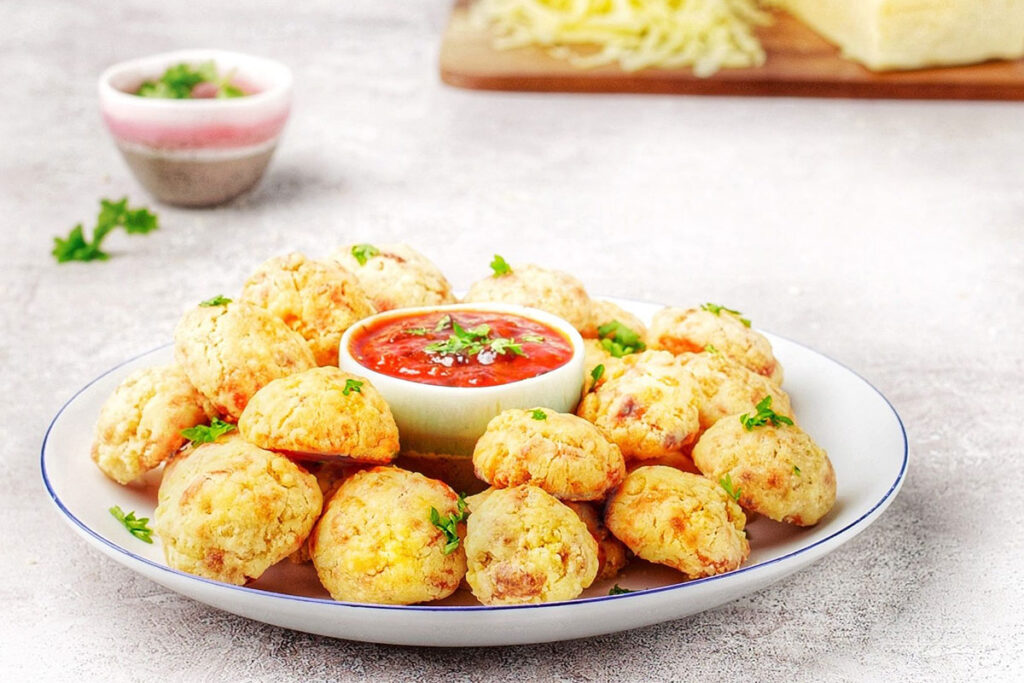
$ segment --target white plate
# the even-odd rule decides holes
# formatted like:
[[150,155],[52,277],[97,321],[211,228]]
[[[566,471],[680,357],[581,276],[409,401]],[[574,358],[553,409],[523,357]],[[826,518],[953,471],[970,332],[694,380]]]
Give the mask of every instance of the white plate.
[[[890,503],[902,484],[907,464],[907,443],[901,420],[887,400],[865,380],[838,363],[793,341],[767,334],[786,373],[785,384],[802,427],[829,452],[836,471],[839,492],[834,509],[814,528],[801,529],[759,518],[749,526],[752,550],[747,564],[731,573],[683,583],[674,571],[636,562],[613,583],[640,591],[608,597],[608,583],[593,586],[581,598],[571,602],[505,607],[462,606],[470,597],[458,594],[441,605],[383,606],[333,602],[319,585],[311,567],[282,562],[249,587],[228,585],[169,569],[164,563],[158,538],[151,546],[132,537],[107,511],[114,504],[141,517],[153,515],[158,475],[151,476],[144,486],[122,487],[105,478],[89,459],[92,430],[102,404],[125,375],[138,368],[169,362],[172,355],[168,345],[118,365],[80,390],[56,415],[43,441],[41,464],[43,480],[53,500],[69,524],[94,547],[120,563],[170,589],[220,609],[270,624],[333,637],[392,644],[438,646],[510,645],[578,638],[635,628],[691,615],[760,589],[808,565],[847,542],[873,522]],[[648,320],[659,305],[619,301],[637,315]]]

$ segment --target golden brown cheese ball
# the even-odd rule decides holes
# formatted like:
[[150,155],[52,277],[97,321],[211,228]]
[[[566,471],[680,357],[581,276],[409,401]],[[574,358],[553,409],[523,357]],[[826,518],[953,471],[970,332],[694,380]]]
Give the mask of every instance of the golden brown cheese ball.
[[473,284],[464,298],[463,302],[497,302],[527,306],[543,310],[565,319],[578,330],[591,329],[591,301],[581,282],[571,275],[560,271],[547,269],[532,265],[517,265],[507,274],[487,277]]
[[728,478],[743,507],[775,520],[802,526],[814,525],[832,508],[836,497],[836,479],[834,470],[827,453],[797,426],[767,424],[746,429],[737,414],[720,420],[704,433],[693,450],[694,462],[705,475],[716,482]]
[[673,567],[693,579],[731,571],[739,567],[749,554],[749,545],[744,530],[746,520],[742,509],[719,485],[704,477],[664,466],[649,466],[634,470],[607,502],[605,522],[609,530],[641,559]]
[[354,275],[333,261],[323,262],[308,259],[299,252],[271,259],[260,266],[246,282],[239,299],[266,309],[300,334],[309,343],[318,365],[337,365],[339,344],[342,334],[355,322],[377,312]]
[[701,392],[698,408],[701,430],[706,430],[721,418],[754,410],[757,403],[767,396],[772,396],[772,408],[779,414],[793,419],[793,413],[788,394],[771,380],[750,370],[735,360],[721,353],[683,353],[677,358],[684,369],[696,380]]
[[608,367],[594,388],[584,396],[577,409],[578,415],[593,423],[614,443],[619,446],[627,461],[659,458],[671,453],[686,453],[698,434],[699,426],[697,403],[698,391],[695,381],[681,367],[674,356],[664,351],[647,351],[625,356],[614,366]]
[[579,596],[595,579],[598,568],[597,544],[584,523],[571,509],[537,486],[524,485],[511,488],[488,490],[468,518],[465,542],[468,567],[466,579],[478,600],[485,605],[506,605],[570,600]]
[[389,406],[368,380],[345,372],[336,367],[324,366],[291,375],[270,382],[251,398],[238,423],[239,431],[247,440],[266,449],[285,452],[301,458],[317,458],[341,456],[360,462],[389,463],[399,452],[398,429]]
[[597,337],[599,327],[616,321],[636,332],[642,340],[646,340],[647,329],[644,323],[636,316],[611,301],[601,300],[591,300],[590,306],[591,312],[591,327],[580,332],[586,337]]
[[335,600],[382,604],[411,604],[445,598],[457,589],[466,571],[466,556],[461,544],[447,555],[444,551],[448,540],[443,531],[431,522],[431,508],[436,509],[443,520],[459,514],[458,497],[453,490],[442,482],[394,467],[376,467],[355,474],[344,481],[328,502],[310,541],[311,556],[322,584]]
[[180,431],[205,422],[213,414],[212,409],[190,383],[181,369],[174,364],[135,371],[125,379],[103,405],[95,429],[95,437],[91,450],[91,458],[108,477],[121,484],[127,484],[160,465],[180,448],[187,441]]
[[477,442],[472,458],[476,476],[498,488],[505,488],[526,484],[533,484],[562,500],[600,500],[625,477],[625,463],[619,447],[608,441],[594,425],[574,415],[561,414],[543,407],[530,410],[512,409],[504,411],[490,420],[484,433]]
[[603,522],[600,511],[596,505],[592,503],[566,501],[565,504],[576,513],[579,518],[585,523],[591,535],[597,543],[599,567],[595,581],[610,579],[616,577],[626,565],[629,559],[628,552],[624,544],[610,534]]
[[660,311],[653,317],[648,336],[650,348],[663,349],[675,354],[687,352],[701,352],[710,347],[736,360],[751,370],[767,377],[781,387],[783,376],[782,367],[774,357],[770,343],[765,337],[742,322],[739,317],[723,309],[718,314],[699,308],[685,309],[669,307]]
[[315,358],[307,342],[278,318],[261,308],[244,302],[234,302],[221,305],[201,305],[187,312],[180,321],[175,332],[175,358],[194,387],[213,404],[214,409],[231,421],[237,421],[249,400],[258,390],[273,380],[315,367]]
[[321,512],[322,494],[315,478],[285,457],[259,448],[236,436],[229,436],[212,443],[201,444],[177,457],[168,464],[159,489],[154,528],[161,539],[168,565],[189,573],[238,585],[257,578],[268,568],[300,548],[312,529]]
[[[332,253],[331,257],[356,276],[379,312],[399,308],[455,303],[455,299],[449,283],[441,271],[427,258],[406,244],[387,244],[371,245],[364,244],[343,246]],[[363,258],[362,264],[356,254]]]

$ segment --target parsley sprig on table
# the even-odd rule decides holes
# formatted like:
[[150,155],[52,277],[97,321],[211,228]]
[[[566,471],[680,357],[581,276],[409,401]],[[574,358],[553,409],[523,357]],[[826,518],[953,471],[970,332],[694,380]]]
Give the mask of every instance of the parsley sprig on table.
[[752,415],[745,413],[740,416],[740,420],[746,430],[751,431],[756,427],[770,423],[774,426],[778,426],[781,424],[794,425],[793,420],[783,415],[779,415],[771,409],[772,399],[771,394],[763,398],[755,407],[756,412]]
[[213,83],[216,87],[215,97],[220,99],[241,97],[245,95],[244,91],[231,83],[232,72],[222,76],[219,72],[214,61],[207,61],[194,66],[186,63],[180,63],[167,68],[159,79],[144,81],[139,87],[135,94],[141,97],[169,99],[191,99],[194,87],[202,83]]
[[136,518],[134,511],[126,513],[118,506],[114,506],[108,509],[112,516],[119,520],[133,536],[147,543],[153,544],[151,536],[153,532],[148,526],[149,518]]
[[92,232],[92,240],[87,239],[81,222],[75,226],[66,238],[54,237],[54,246],[51,253],[59,263],[74,261],[84,261],[105,260],[109,258],[109,253],[103,251],[101,247],[103,241],[110,232],[121,226],[129,234],[146,234],[158,228],[158,216],[144,207],[130,208],[126,197],[117,202],[102,198],[96,225]]
[[613,320],[598,327],[597,331],[602,347],[614,357],[619,358],[645,350],[646,346],[637,332],[617,320]]
[[457,512],[451,513],[443,519],[438,510],[432,506],[429,515],[430,522],[443,532],[446,542],[442,552],[448,556],[458,548],[460,541],[457,528],[458,524],[466,520],[468,516],[465,494],[459,493],[457,503]]
[[208,425],[199,425],[186,429],[182,429],[180,433],[193,444],[213,443],[221,436],[236,429],[236,425],[231,423],[225,422],[218,418],[214,418]]
[[717,316],[720,316],[721,312],[724,311],[734,316],[746,327],[751,327],[751,320],[741,317],[742,313],[737,310],[728,308],[721,305],[709,302],[701,305],[701,309],[709,312]]

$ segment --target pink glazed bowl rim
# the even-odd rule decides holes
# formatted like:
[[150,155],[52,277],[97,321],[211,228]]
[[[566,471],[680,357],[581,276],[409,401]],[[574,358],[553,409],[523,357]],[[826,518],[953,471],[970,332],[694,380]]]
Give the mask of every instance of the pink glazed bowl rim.
[[[137,108],[149,110],[175,110],[199,113],[206,111],[225,112],[231,110],[240,110],[267,104],[277,100],[288,100],[293,83],[292,71],[280,61],[237,52],[215,49],[185,49],[151,55],[117,63],[106,69],[101,75],[98,83],[101,106],[105,109],[110,105],[119,108]],[[168,67],[178,63],[209,61],[234,63],[259,89],[257,93],[243,97],[224,99],[173,99],[141,97],[118,88],[113,84],[119,79],[134,75],[149,78],[159,77]]]

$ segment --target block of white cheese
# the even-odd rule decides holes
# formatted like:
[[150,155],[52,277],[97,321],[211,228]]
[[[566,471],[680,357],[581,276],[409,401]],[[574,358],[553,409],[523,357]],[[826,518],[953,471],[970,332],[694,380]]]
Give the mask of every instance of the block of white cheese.
[[845,57],[855,60],[876,71],[908,69],[982,62],[991,59],[1015,59],[1024,56],[1024,0],[776,0],[779,4],[807,25],[841,48]]

